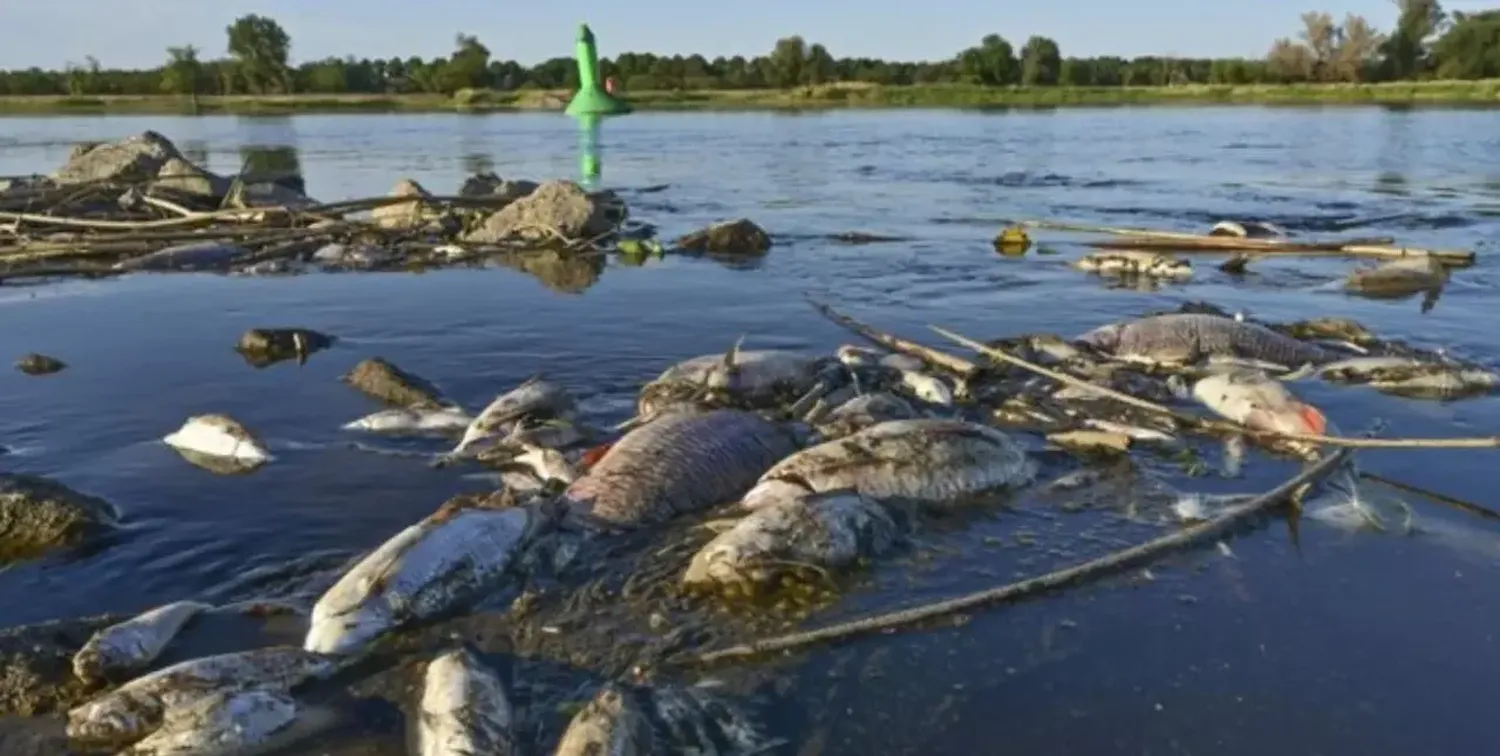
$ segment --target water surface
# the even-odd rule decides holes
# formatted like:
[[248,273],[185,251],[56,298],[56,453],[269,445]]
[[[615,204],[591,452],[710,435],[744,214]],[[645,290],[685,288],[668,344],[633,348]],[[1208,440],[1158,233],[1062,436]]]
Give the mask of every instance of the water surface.
[[[471,409],[539,369],[564,382],[603,420],[623,419],[638,385],[679,359],[722,350],[743,333],[747,345],[828,350],[851,339],[802,303],[812,293],[876,325],[925,340],[927,323],[988,339],[1037,329],[1066,333],[1198,298],[1277,320],[1336,314],[1358,318],[1379,332],[1494,363],[1500,353],[1492,241],[1500,231],[1500,112],[1372,109],[1152,108],[977,113],[639,114],[604,125],[604,184],[624,191],[634,215],[673,236],[715,220],[748,215],[775,234],[776,247],[763,263],[742,270],[685,258],[571,271],[565,282],[504,268],[259,279],[178,274],[0,289],[0,357],[41,350],[69,362],[67,372],[42,379],[0,370],[0,467],[52,476],[118,504],[131,527],[114,544],[86,558],[29,563],[0,572],[0,626],[146,606],[199,594],[248,569],[323,550],[366,550],[476,483],[412,460],[342,448],[340,425],[375,408],[336,378],[360,359],[377,354],[433,380]],[[1315,754],[1488,753],[1488,696],[1500,667],[1493,617],[1500,616],[1497,528],[1412,497],[1418,514],[1461,534],[1450,538],[1379,536],[1305,524],[1294,542],[1279,522],[1233,541],[1233,558],[1210,553],[1053,598],[978,614],[961,627],[870,639],[802,659],[788,700],[820,724],[785,724],[802,753]],[[51,171],[75,142],[157,129],[217,171],[234,172],[250,155],[301,168],[310,194],[326,201],[381,194],[404,175],[446,194],[476,169],[532,179],[575,174],[577,134],[561,115],[11,118],[0,122],[0,175]],[[988,241],[1006,221],[1034,216],[1125,226],[1204,228],[1220,218],[1265,218],[1298,232],[1390,235],[1412,245],[1479,249],[1479,265],[1459,273],[1434,310],[1421,314],[1416,301],[1373,302],[1346,297],[1333,284],[1353,263],[1322,258],[1265,262],[1239,283],[1202,261],[1192,282],[1145,291],[1110,287],[1062,266],[1083,248],[1042,235],[1046,254],[1000,257]],[[1305,393],[1350,433],[1383,419],[1391,436],[1495,435],[1500,407],[1491,397],[1451,403],[1405,401],[1361,389],[1312,385]],[[188,465],[157,441],[190,414],[228,411],[270,439],[279,460],[248,477],[217,477]],[[1492,451],[1362,452],[1363,468],[1483,504],[1495,504]],[[1011,563],[955,534],[952,571],[938,567],[919,590],[860,597],[861,606],[895,606],[1011,579]],[[344,340],[306,365],[251,369],[230,348],[247,327],[292,325],[320,329]],[[1290,468],[1256,457],[1245,480],[1204,482],[1225,491],[1266,489]],[[853,230],[907,237],[898,243],[848,247],[825,236]],[[1001,513],[978,527],[1002,540],[1019,528],[1054,527]],[[399,737],[365,736],[361,753],[401,753]],[[1005,564],[988,582],[971,567]]]

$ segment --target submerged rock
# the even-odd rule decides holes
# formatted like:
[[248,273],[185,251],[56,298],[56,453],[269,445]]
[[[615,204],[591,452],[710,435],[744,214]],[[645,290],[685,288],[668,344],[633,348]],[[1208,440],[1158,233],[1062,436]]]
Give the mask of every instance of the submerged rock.
[[288,359],[301,358],[330,347],[335,339],[314,330],[299,328],[252,328],[243,334],[235,348],[252,365],[260,367]]
[[56,548],[73,546],[113,526],[115,518],[114,508],[103,500],[77,492],[48,478],[14,473],[0,473],[0,563],[13,559],[31,558]]
[[118,615],[99,615],[91,617],[54,621],[0,630],[0,715],[37,716],[72,707],[88,696],[87,686],[73,674],[72,659],[93,633],[125,619]]
[[465,197],[497,197],[510,202],[529,195],[539,187],[538,182],[527,180],[513,180],[503,179],[492,172],[485,172],[467,178],[459,191],[459,195]]
[[19,359],[16,364],[16,368],[25,374],[35,376],[53,374],[61,371],[67,367],[65,363],[58,359],[50,356],[37,353],[30,353]]
[[763,255],[770,249],[772,242],[766,231],[748,219],[742,218],[714,224],[704,229],[680,237],[675,244],[680,248],[694,252],[727,255]]
[[465,236],[465,241],[481,243],[495,243],[520,239],[543,242],[558,241],[559,234],[566,240],[590,239],[611,232],[623,218],[623,203],[610,192],[590,193],[574,182],[562,180],[544,182],[527,195],[514,201],[491,215]]
[[379,357],[373,357],[359,363],[340,379],[374,399],[399,407],[434,409],[449,406],[438,389],[427,381],[403,370]]
[[423,213],[423,199],[429,199],[433,196],[415,180],[403,177],[389,193],[393,197],[413,197],[413,201],[380,206],[371,211],[375,224],[383,228],[396,229],[409,229],[420,225],[424,222]]
[[113,180],[118,181],[145,181],[156,177],[169,160],[182,158],[181,153],[169,139],[152,130],[110,143],[81,144],[75,147],[67,162],[51,177],[58,185],[66,185]]

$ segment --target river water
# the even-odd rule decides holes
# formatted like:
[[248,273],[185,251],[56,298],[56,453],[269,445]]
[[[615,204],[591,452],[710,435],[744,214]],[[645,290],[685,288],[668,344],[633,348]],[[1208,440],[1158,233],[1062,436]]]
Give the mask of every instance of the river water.
[[[880,327],[929,342],[928,323],[986,339],[1035,330],[1065,333],[1198,299],[1273,319],[1350,315],[1379,332],[1493,362],[1500,360],[1494,239],[1500,234],[1500,111],[1457,110],[1161,108],[997,112],[841,112],[821,114],[637,114],[603,126],[604,185],[623,190],[634,216],[673,236],[718,219],[748,215],[774,233],[777,244],[762,264],[737,269],[687,257],[573,270],[549,281],[512,269],[244,278],[174,274],[0,289],[0,358],[41,350],[71,365],[47,379],[0,372],[0,466],[48,475],[117,504],[131,527],[102,552],[24,564],[0,572],[0,627],[105,611],[132,611],[198,594],[250,569],[315,552],[366,550],[476,482],[413,460],[346,449],[340,425],[375,408],[336,378],[360,359],[377,354],[434,381],[471,409],[540,369],[568,385],[600,419],[621,420],[638,386],[676,360],[723,349],[743,333],[747,346],[828,350],[852,338],[807,308],[810,293]],[[1500,665],[1494,618],[1500,615],[1500,527],[1408,495],[1429,535],[1394,536],[1305,524],[1294,539],[1277,523],[1233,540],[1232,557],[1216,553],[1029,603],[976,613],[966,625],[857,641],[788,666],[802,675],[781,708],[823,712],[816,727],[787,725],[788,753],[1311,754],[1486,753],[1491,746],[1490,698]],[[249,153],[300,166],[309,194],[326,201],[381,194],[403,176],[448,194],[476,169],[529,179],[576,175],[578,134],[562,115],[393,115],[0,119],[0,175],[52,171],[75,141],[159,130],[214,170],[233,173]],[[1044,254],[997,256],[989,241],[1007,220],[1038,217],[1194,231],[1226,217],[1270,219],[1296,232],[1389,235],[1416,246],[1479,249],[1479,264],[1458,273],[1437,305],[1349,298],[1333,284],[1353,263],[1323,257],[1266,262],[1237,282],[1202,260],[1192,281],[1148,290],[1113,287],[1062,266],[1084,250],[1066,236],[1037,233]],[[1349,433],[1382,419],[1391,436],[1487,435],[1500,430],[1500,403],[1489,397],[1442,404],[1312,383],[1300,391]],[[219,477],[190,466],[157,441],[189,415],[215,410],[235,415],[270,440],[278,461],[246,477]],[[1361,468],[1480,504],[1495,504],[1495,451],[1361,452]],[[247,327],[309,326],[343,339],[305,364],[251,369],[230,348]],[[869,604],[899,606],[1011,579],[1011,564],[985,582],[972,569],[990,559],[973,539],[952,543],[963,570]],[[1287,473],[1287,464],[1252,457],[1247,476],[1215,490],[1263,490]],[[825,238],[848,230],[894,235],[907,241],[851,247]],[[359,753],[401,753],[399,736],[364,736]],[[986,527],[1003,540],[1020,526],[1000,515]]]

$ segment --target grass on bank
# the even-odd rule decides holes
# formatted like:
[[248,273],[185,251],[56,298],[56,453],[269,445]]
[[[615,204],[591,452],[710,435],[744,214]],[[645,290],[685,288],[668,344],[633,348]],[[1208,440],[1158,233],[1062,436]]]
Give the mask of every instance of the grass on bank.
[[[945,107],[1022,107],[1181,104],[1500,104],[1500,79],[1483,80],[1408,82],[1368,84],[1236,85],[1189,85],[1154,87],[985,87],[969,85],[884,86],[860,83],[842,83],[790,89],[664,91],[627,92],[627,99],[639,110],[700,110]],[[570,96],[568,91],[523,90],[519,91],[463,90],[452,97],[438,94],[382,95],[358,94],[322,94],[203,96],[196,99],[197,113],[524,111],[562,110]],[[117,113],[193,113],[194,101],[186,96],[118,96],[0,96],[0,115],[27,115]]]

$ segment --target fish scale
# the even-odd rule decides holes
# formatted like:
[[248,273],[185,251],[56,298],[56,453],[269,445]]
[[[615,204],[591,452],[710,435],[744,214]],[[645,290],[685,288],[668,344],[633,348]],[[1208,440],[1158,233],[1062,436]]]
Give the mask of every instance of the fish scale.
[[630,432],[612,447],[587,473],[563,494],[572,514],[618,526],[632,526],[662,522],[677,516],[738,498],[772,465],[798,450],[791,434],[755,414],[736,410],[720,410],[699,414],[669,414]]
[[1333,358],[1327,351],[1259,325],[1203,313],[1174,313],[1143,318],[1126,323],[1107,325],[1084,334],[1078,339],[1121,356],[1147,357],[1163,361],[1196,362],[1212,354],[1267,361],[1291,367],[1308,363],[1321,364]]

